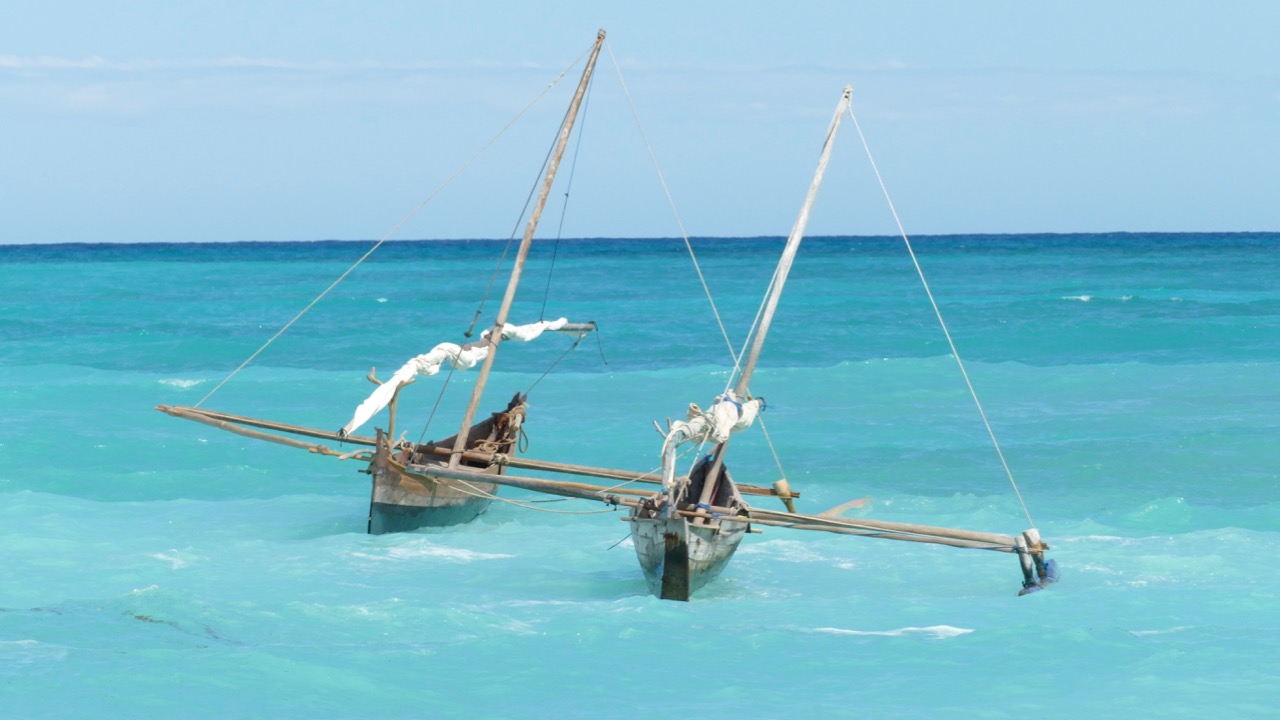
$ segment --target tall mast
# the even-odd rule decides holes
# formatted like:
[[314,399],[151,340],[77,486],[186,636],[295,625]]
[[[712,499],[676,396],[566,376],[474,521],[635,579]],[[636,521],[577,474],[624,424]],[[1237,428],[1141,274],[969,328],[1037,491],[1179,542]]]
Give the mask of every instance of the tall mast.
[[764,311],[746,362],[739,377],[735,391],[740,396],[746,393],[781,295],[795,256],[803,238],[811,210],[821,185],[840,123],[850,103],[852,91],[851,86],[845,86],[832,120],[822,150],[819,162],[801,210],[785,246],[774,275]]
[[539,197],[529,220],[515,259],[511,275],[492,331],[489,336],[490,350],[483,363],[461,425],[450,459],[450,467],[457,467],[468,440],[470,430],[501,340],[502,330],[510,311],[534,234],[554,181],[557,170],[566,147],[580,106],[593,71],[605,36],[605,31],[601,28],[572,101],[562,124],[554,154],[547,169]]
[[[803,205],[787,241],[771,282],[766,304],[746,362],[739,376],[734,392],[740,397],[745,396],[787,278],[804,234],[811,210],[822,182],[841,120],[850,103],[852,91],[851,86],[846,86],[831,121],[823,146],[818,164]],[[723,462],[723,454],[728,440],[716,448],[714,461],[708,473],[699,502],[707,504],[714,495]]]

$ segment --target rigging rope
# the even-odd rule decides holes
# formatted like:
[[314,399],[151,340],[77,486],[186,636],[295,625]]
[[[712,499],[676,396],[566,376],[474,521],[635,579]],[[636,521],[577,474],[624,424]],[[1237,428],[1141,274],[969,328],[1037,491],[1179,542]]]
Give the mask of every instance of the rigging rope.
[[441,388],[437,394],[436,399],[420,433],[417,443],[422,444],[441,404],[445,393],[457,369],[451,362],[449,371],[445,379],[441,384]]
[[563,198],[563,202],[556,232],[556,236],[546,282],[542,304],[538,319],[544,320],[559,249],[563,234],[563,228],[567,213],[569,201],[576,174],[576,167],[585,133],[590,108],[591,90],[594,86],[594,78],[588,87],[583,103],[582,115],[578,125],[578,131]]
[[737,356],[703,273],[698,262],[682,220],[646,132],[626,83],[622,75],[620,66],[612,52],[611,44],[606,39],[605,46],[608,50],[621,86],[649,157],[680,232],[681,237],[689,253],[698,277],[730,354],[737,361]]
[[452,173],[433,191],[397,223],[363,255],[244,361],[193,406],[198,408],[254,360],[326,296],[409,221],[431,202],[508,131],[518,121],[545,97],[583,58],[579,58],[562,71],[479,149]]
[[582,340],[586,336],[580,336],[567,347],[565,351],[561,353],[527,389],[524,394],[528,396],[541,381],[547,377],[564,358],[571,352],[578,347]]
[[479,320],[505,263],[507,257],[528,211],[537,193],[541,179],[554,153],[556,144],[554,140],[548,147],[543,161],[526,197],[526,201],[519,214],[491,276],[467,330],[464,333],[464,338],[468,340],[472,337],[476,324]]
[[[604,46],[607,48],[620,84],[666,199],[672,211],[682,239],[690,257],[699,280],[734,365],[729,381],[731,385],[739,368],[743,354],[735,350],[699,263],[682,220],[637,110],[629,89],[622,75],[620,66],[612,52],[611,44],[607,39]],[[780,472],[785,477],[785,473],[777,453],[766,430],[764,436]],[[760,418],[762,430],[765,422]],[[699,444],[699,452],[705,443]],[[747,336],[748,340],[752,337],[750,331]],[[752,331],[756,328],[753,322]]]
[[[549,145],[543,161],[526,197],[525,202],[500,255],[467,329],[463,334],[464,340],[468,340],[473,336],[475,327],[482,315],[503,267],[527,214],[541,184],[541,180],[545,174],[554,154],[557,141],[553,140]],[[449,372],[441,386],[434,406],[425,423],[419,438],[419,444],[425,437],[455,373],[455,368],[451,367]],[[561,79],[580,62],[592,52],[590,47],[557,77],[556,82]],[[559,126],[563,129],[568,120],[568,110]],[[582,339],[578,338],[565,353],[575,348]],[[551,365],[553,369],[564,356],[564,354]],[[544,313],[546,300],[544,295],[543,311]],[[579,145],[581,141],[581,130],[578,137]],[[548,292],[549,294],[550,275],[548,281]],[[571,170],[570,186],[572,183],[572,172]],[[563,214],[560,222],[563,223]],[[557,249],[559,240],[557,236]],[[500,341],[499,337],[495,342]]]
[[906,232],[873,157],[869,146],[850,104],[848,112],[862,143],[872,169],[903,241],[905,245],[954,358],[992,443],[1020,505],[1031,527],[1036,527],[993,429],[951,335]]

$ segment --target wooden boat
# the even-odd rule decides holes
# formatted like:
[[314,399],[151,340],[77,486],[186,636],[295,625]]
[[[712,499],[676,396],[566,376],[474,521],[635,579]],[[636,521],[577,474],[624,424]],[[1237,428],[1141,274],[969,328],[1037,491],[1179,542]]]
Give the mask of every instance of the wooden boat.
[[[602,29],[598,34],[561,127],[542,183],[540,195],[529,217],[493,327],[482,334],[481,342],[462,345],[443,343],[406,363],[386,385],[378,381],[370,371],[369,380],[380,386],[358,410],[356,416],[339,434],[280,424],[189,407],[160,406],[156,409],[177,417],[199,421],[266,440],[294,445],[299,443],[276,435],[243,429],[252,427],[368,445],[374,447],[367,470],[373,480],[367,530],[372,534],[467,523],[482,514],[493,500],[498,486],[483,479],[454,479],[441,476],[436,470],[444,468],[465,468],[481,475],[499,475],[505,466],[489,460],[465,459],[466,454],[478,451],[505,456],[515,447],[528,406],[519,394],[502,409],[477,422],[475,418],[500,343],[507,339],[532,339],[547,330],[581,336],[594,330],[594,323],[570,323],[564,319],[513,327],[507,321],[531,244],[606,36]],[[483,363],[458,433],[443,440],[415,446],[394,441],[395,409],[398,391],[418,374],[433,374],[445,363],[464,368]],[[388,431],[378,430],[372,443],[348,436],[376,412],[389,405],[392,412]],[[352,454],[332,453],[349,458]]]
[[[736,378],[736,387],[719,396],[709,412],[691,411],[687,421],[673,424],[665,436],[663,451],[664,488],[634,510],[631,515],[631,539],[652,593],[663,599],[684,600],[719,575],[735,553],[747,531],[751,510],[743,501],[723,461],[732,432],[749,426],[763,406],[763,399],[750,398],[749,385],[797,251],[802,240],[813,203],[817,197],[843,115],[848,108],[853,89],[846,87],[834,114],[809,191],[779,260],[751,344],[749,355]],[[715,440],[715,449],[695,465],[686,482],[676,482],[674,466],[677,446],[689,442],[705,442]],[[690,506],[707,512],[691,518],[680,515],[678,509]]]

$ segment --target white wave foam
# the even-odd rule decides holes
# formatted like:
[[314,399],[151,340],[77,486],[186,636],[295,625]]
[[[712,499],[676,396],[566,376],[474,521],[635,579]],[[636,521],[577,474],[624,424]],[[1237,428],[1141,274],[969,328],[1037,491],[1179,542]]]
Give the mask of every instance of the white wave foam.
[[829,627],[815,628],[813,632],[841,635],[899,637],[922,635],[937,640],[947,639],[964,635],[974,632],[975,630],[943,625],[924,627],[907,627],[890,630],[874,631],[855,630]]
[[780,558],[786,561],[798,563],[805,562],[826,562],[830,559],[814,551],[811,545],[799,541],[787,540],[767,540],[769,541],[757,542],[740,548],[739,553],[745,555],[759,555]]
[[501,603],[501,606],[514,608],[537,607],[543,607],[547,606],[556,607],[575,607],[584,604],[576,601],[558,600],[512,600]]
[[1124,295],[1112,297],[1096,298],[1092,295],[1086,294],[1076,295],[1062,296],[1061,299],[1066,300],[1071,300],[1083,302],[1090,302],[1095,299],[1125,302],[1131,301],[1136,297],[1133,295]]
[[206,382],[202,379],[197,380],[189,379],[171,378],[169,379],[160,379],[160,384],[181,389],[187,389]]
[[1141,637],[1170,634],[1181,632],[1191,628],[1188,626],[1177,626],[1172,628],[1152,630],[1125,630],[1134,636]]
[[0,640],[0,658],[9,664],[14,662],[24,665],[41,661],[56,660],[64,660],[68,654],[66,649],[61,647],[48,645],[35,640],[27,639],[23,640]]
[[187,560],[177,555],[178,551],[175,549],[171,549],[172,556],[164,553],[154,553],[149,556],[155,559],[170,563],[172,569],[176,570],[184,568],[189,564]]
[[367,552],[350,552],[347,556],[365,559],[384,561],[400,561],[427,558],[440,559],[457,562],[469,562],[510,558],[515,556],[509,554],[485,553],[456,548],[417,544],[415,545],[387,548],[384,555]]

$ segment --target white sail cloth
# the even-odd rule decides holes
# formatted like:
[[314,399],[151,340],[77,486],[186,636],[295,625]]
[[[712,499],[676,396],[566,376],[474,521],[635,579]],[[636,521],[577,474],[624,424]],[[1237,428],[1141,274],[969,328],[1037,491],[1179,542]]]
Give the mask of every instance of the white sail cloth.
[[662,455],[663,475],[662,480],[664,488],[670,492],[675,484],[676,452],[679,445],[692,441],[711,441],[717,444],[726,442],[732,433],[747,428],[753,423],[764,404],[763,398],[759,398],[743,401],[731,390],[717,398],[709,410],[703,411],[698,405],[690,403],[686,421],[673,422],[664,440]]
[[[373,392],[356,410],[350,422],[342,428],[341,435],[350,435],[374,415],[389,404],[397,389],[418,375],[435,376],[446,362],[461,370],[469,369],[483,361],[488,355],[492,345],[488,341],[491,329],[480,334],[483,342],[461,346],[447,342],[438,344],[428,352],[410,359],[387,381],[378,386]],[[552,321],[544,321],[523,325],[503,324],[502,339],[527,342],[537,338],[546,330],[559,330],[569,322],[565,317]]]

